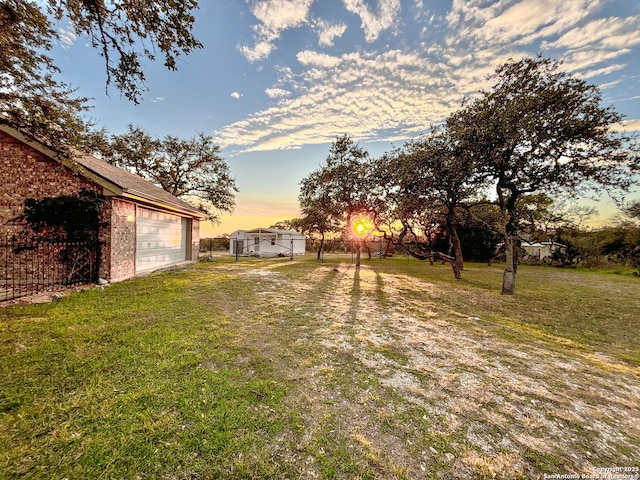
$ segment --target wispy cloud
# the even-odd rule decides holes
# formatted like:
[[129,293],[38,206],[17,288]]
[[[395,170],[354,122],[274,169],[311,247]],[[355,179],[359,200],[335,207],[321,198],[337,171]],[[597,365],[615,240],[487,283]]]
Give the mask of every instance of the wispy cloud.
[[314,67],[318,67],[329,68],[337,66],[341,62],[340,58],[329,55],[307,50],[297,53],[297,59],[301,64]]
[[616,131],[623,132],[636,132],[640,133],[640,119],[629,119],[631,120],[626,120],[622,122],[622,125],[621,125],[616,128]]
[[235,99],[240,99],[243,95],[235,91],[231,93],[230,96]]
[[319,46],[333,46],[335,38],[341,37],[345,32],[347,28],[346,24],[342,23],[332,23],[319,19],[315,19],[312,23],[314,29],[318,36],[318,40]]
[[301,52],[299,59],[304,59],[309,67],[302,75],[303,79],[295,85],[293,95],[277,106],[259,112],[244,120],[235,123],[216,133],[216,141],[225,146],[233,145],[247,151],[298,148],[305,144],[331,142],[337,135],[348,132],[358,139],[372,139],[381,137],[383,130],[385,139],[405,138],[421,132],[448,113],[461,96],[449,83],[446,73],[440,66],[432,64],[427,58],[395,50],[381,54],[369,53],[363,54],[355,53],[334,57],[309,51]]
[[[278,105],[257,112],[216,132],[217,141],[222,145],[242,151],[251,151],[298,148],[306,144],[330,143],[337,135],[348,133],[358,140],[394,141],[411,138],[440,122],[457,107],[462,98],[476,93],[487,86],[487,76],[495,71],[496,66],[506,60],[545,51],[565,60],[565,69],[584,78],[613,74],[626,66],[625,55],[640,43],[640,20],[638,16],[599,18],[604,0],[497,0],[453,0],[451,9],[429,25],[431,29],[439,29],[439,40],[427,45],[420,40],[386,52],[370,51],[360,46],[349,53],[334,55],[306,48],[297,54],[298,65],[279,65],[277,83],[265,92],[272,98],[280,98]],[[399,1],[378,1],[375,16],[363,0],[343,0],[346,9],[361,16],[365,37],[369,42],[378,37],[383,30],[396,27],[400,9]],[[278,28],[296,23],[292,21],[278,23]]]
[[450,30],[447,40],[449,44],[466,44],[471,41],[483,48],[497,42],[508,44],[529,44],[534,41],[563,33],[588,16],[590,12],[599,9],[603,0],[567,0],[560,2],[553,0],[506,0],[489,3],[483,0],[453,0],[452,8],[446,17]]
[[287,90],[279,88],[267,88],[266,90],[265,88],[265,93],[271,98],[280,98],[287,97],[291,95],[291,92]]
[[395,26],[399,16],[401,8],[400,0],[377,0],[377,12],[372,12],[364,0],[343,0],[345,6],[347,10],[359,16],[361,20],[361,25],[365,34],[365,38],[368,42],[372,42],[376,40],[382,32]]
[[267,58],[276,47],[274,43],[284,30],[300,26],[308,22],[309,11],[314,0],[259,0],[252,3],[251,12],[259,22],[253,26],[255,43],[253,47],[242,45],[237,48],[248,61],[253,62]]
[[62,26],[58,28],[58,37],[61,43],[61,46],[65,49],[70,48],[76,41],[78,37],[77,36],[70,25],[66,26]]

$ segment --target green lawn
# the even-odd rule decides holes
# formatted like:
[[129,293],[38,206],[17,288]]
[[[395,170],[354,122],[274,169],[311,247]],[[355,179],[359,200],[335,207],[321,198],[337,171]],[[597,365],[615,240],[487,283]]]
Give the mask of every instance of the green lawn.
[[461,281],[454,280],[449,268],[401,258],[367,261],[357,270],[346,256],[328,256],[323,264],[310,257],[295,260],[225,259],[71,294],[48,304],[0,307],[0,478],[136,479],[355,478],[542,478],[543,474],[592,473],[592,467],[637,467],[640,456],[640,341],[640,278],[631,276],[524,266],[519,269],[516,297],[500,296],[501,266],[467,265]]

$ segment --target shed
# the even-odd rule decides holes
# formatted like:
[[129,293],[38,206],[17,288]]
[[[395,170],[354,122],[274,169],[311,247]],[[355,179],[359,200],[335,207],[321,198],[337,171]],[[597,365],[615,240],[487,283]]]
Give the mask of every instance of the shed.
[[0,124],[0,223],[3,227],[0,234],[7,235],[16,234],[28,227],[15,221],[22,213],[26,198],[40,199],[75,194],[84,189],[100,193],[106,198],[101,213],[101,220],[106,226],[101,228],[99,234],[99,276],[110,281],[122,280],[140,273],[198,259],[199,222],[207,216],[195,208],[139,176],[71,148],[71,154],[63,155],[7,125]]
[[525,251],[527,260],[542,260],[546,258],[550,258],[555,251],[567,249],[565,245],[555,242],[544,241],[540,242],[533,242],[523,241],[521,244],[521,248]]
[[279,256],[304,255],[306,247],[306,236],[296,231],[267,228],[257,228],[250,230],[236,230],[231,234],[229,252],[231,255],[254,256],[266,257]]

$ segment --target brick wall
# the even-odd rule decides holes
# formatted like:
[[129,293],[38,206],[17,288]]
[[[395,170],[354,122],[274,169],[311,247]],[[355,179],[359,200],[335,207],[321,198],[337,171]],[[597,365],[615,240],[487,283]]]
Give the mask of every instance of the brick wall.
[[136,224],[136,205],[131,202],[119,199],[112,199],[111,204],[112,208],[110,222],[109,262],[110,268],[109,277],[105,277],[112,281],[122,280],[135,275]]
[[[14,234],[29,228],[17,219],[23,213],[24,201],[28,198],[39,199],[77,193],[84,188],[101,193],[103,188],[21,141],[0,130],[0,236]],[[108,197],[100,219],[107,226],[101,227],[99,237],[102,244],[99,276],[110,281],[122,280],[135,275],[136,223],[136,204],[123,199]],[[197,262],[199,247],[199,221],[194,218],[191,222],[191,259]]]
[[196,219],[192,219],[191,224],[191,261],[198,261],[199,255],[199,248],[200,240],[199,236],[200,226],[200,222]]
[[28,198],[41,199],[47,197],[66,195],[71,195],[85,188],[101,192],[101,188],[91,182],[87,179],[76,174],[58,162],[50,159],[35,149],[5,133],[0,130],[0,227],[0,235],[14,234],[24,229],[25,225],[16,219],[23,213],[24,201]]

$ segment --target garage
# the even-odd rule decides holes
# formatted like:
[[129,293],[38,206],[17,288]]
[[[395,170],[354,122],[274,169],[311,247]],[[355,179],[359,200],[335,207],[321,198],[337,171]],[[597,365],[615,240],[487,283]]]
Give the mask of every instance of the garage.
[[190,258],[188,250],[189,241],[188,234],[190,227],[188,219],[180,216],[138,207],[137,216],[136,241],[136,272],[155,269],[163,266],[167,266],[182,262]]

